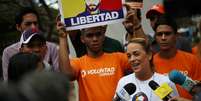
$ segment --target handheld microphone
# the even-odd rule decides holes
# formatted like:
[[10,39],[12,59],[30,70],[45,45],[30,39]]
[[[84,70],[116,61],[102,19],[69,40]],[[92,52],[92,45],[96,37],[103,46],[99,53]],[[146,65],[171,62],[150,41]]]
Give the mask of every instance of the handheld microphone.
[[195,84],[196,86],[196,82],[192,80],[192,79],[187,76],[184,75],[180,72],[176,70],[171,71],[168,75],[170,80],[176,84],[179,84],[180,85],[189,92],[191,92],[191,91],[194,86]]
[[136,91],[136,87],[133,83],[129,83],[127,84],[118,92],[116,92],[116,97],[112,100],[115,101],[126,101],[130,99],[130,95],[131,95]]
[[148,101],[148,98],[145,93],[141,92],[139,92],[133,96],[132,101]]
[[171,98],[172,98],[169,94],[174,90],[170,87],[169,86],[167,83],[162,84],[160,87],[159,84],[152,80],[149,82],[149,87],[150,85],[151,89],[153,89],[155,94],[160,97],[163,101],[167,101]]

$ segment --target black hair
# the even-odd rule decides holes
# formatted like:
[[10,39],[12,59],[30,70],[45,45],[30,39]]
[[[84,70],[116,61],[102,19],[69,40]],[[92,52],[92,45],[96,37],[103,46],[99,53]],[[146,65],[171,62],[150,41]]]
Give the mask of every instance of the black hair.
[[46,44],[46,40],[44,36],[40,34],[37,34],[33,36],[27,44],[28,47],[37,46],[42,46]]
[[37,65],[41,60],[39,56],[33,53],[24,53],[20,52],[16,54],[10,58],[8,66],[8,80],[13,81],[11,82],[16,82],[20,80],[25,74],[30,72],[34,70],[36,70],[37,66]]
[[162,15],[164,15],[159,12],[155,10],[150,10],[152,11],[148,11],[150,12],[149,15],[146,16],[147,19],[152,19],[150,18],[154,16],[155,17],[156,15],[157,18],[161,16]]
[[21,96],[20,98],[19,93],[16,87],[17,86],[12,85],[8,83],[1,82],[0,85],[0,101],[26,101],[22,99],[21,100]]
[[141,22],[141,10],[139,9],[137,9],[137,17]]
[[30,7],[22,7],[18,13],[16,14],[15,19],[15,24],[21,24],[23,20],[23,16],[29,13],[31,13],[35,14],[38,20],[39,20],[39,13],[38,15],[37,11]]
[[158,18],[154,27],[154,31],[156,31],[157,27],[160,25],[167,25],[171,27],[172,27],[173,30],[176,35],[177,31],[177,24],[175,20],[176,19],[174,19],[170,16],[166,14],[162,15]]
[[63,74],[54,72],[33,72],[33,73],[26,75],[23,79],[19,84],[20,91],[28,100],[29,101],[68,101],[69,94],[70,90],[70,84],[69,80],[67,76]]
[[85,30],[88,29],[95,29],[103,31],[105,33],[107,29],[107,25],[102,25],[104,26],[99,26],[87,28],[84,28],[79,31],[81,31],[81,35],[84,35],[85,34]]

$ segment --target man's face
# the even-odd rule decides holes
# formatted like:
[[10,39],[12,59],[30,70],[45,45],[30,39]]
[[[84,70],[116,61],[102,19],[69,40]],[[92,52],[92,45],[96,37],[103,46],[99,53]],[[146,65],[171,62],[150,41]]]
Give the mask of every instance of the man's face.
[[159,45],[161,50],[168,50],[174,48],[176,43],[176,32],[175,34],[171,26],[167,25],[159,25],[156,29],[156,35],[155,33],[156,40]]
[[44,59],[47,49],[47,46],[45,45],[38,45],[32,46],[26,45],[22,45],[21,49],[20,50],[21,52],[30,53],[35,53],[42,59]]
[[29,29],[30,28],[34,28],[32,29],[37,28],[38,30],[38,20],[36,15],[32,13],[28,13],[24,15],[23,18],[22,23],[21,24],[17,24],[16,27],[18,31],[23,32],[25,30]]
[[85,44],[88,50],[94,53],[97,53],[101,51],[102,49],[103,43],[105,36],[105,28],[99,28],[95,27],[97,28],[88,28],[83,31],[85,32],[81,34],[83,34],[81,37],[82,42]]
[[101,0],[85,0],[87,7],[90,11],[96,11],[97,10]]

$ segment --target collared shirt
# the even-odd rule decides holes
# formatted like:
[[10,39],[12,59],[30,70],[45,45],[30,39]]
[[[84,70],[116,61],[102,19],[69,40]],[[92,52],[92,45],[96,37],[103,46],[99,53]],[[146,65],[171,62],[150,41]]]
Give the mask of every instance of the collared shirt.
[[[3,76],[4,80],[8,80],[8,69],[9,59],[14,55],[19,52],[20,44],[20,42],[16,42],[18,43],[15,43],[9,46],[4,49],[2,58],[2,62]],[[53,71],[59,71],[59,67],[58,58],[59,60],[58,53],[58,48],[56,44],[50,42],[46,42],[47,46],[47,52],[45,56],[44,61],[46,61],[50,64],[52,65],[53,69]]]

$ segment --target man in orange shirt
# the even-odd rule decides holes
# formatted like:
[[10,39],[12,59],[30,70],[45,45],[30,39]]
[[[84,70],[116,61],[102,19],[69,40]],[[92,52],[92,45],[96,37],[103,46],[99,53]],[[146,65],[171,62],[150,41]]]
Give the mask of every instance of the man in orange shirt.
[[[155,38],[160,47],[160,51],[156,54],[154,56],[153,62],[155,66],[157,72],[166,74],[167,73],[174,69],[178,70],[195,80],[201,80],[201,76],[199,72],[201,71],[199,60],[196,57],[189,53],[176,49],[177,30],[177,26],[173,19],[167,16],[168,15],[164,15],[160,17],[156,23],[154,30],[155,30],[156,34]],[[178,91],[181,96],[187,98],[191,98],[190,94],[182,88],[178,86],[177,87]]]
[[60,35],[59,40],[60,52],[59,50],[61,66],[61,71],[69,76],[71,80],[76,80],[78,81],[79,89],[79,101],[112,101],[118,81],[124,74],[124,71],[129,68],[128,60],[126,55],[123,53],[116,52],[112,53],[104,53],[102,49],[104,47],[102,47],[105,36],[106,27],[104,26],[95,27],[82,29],[81,41],[86,45],[87,50],[87,54],[81,57],[70,60],[68,56],[69,55],[67,41],[67,37],[66,37],[69,33],[65,31],[64,27],[62,26],[60,22],[57,22],[57,28],[58,30]]

